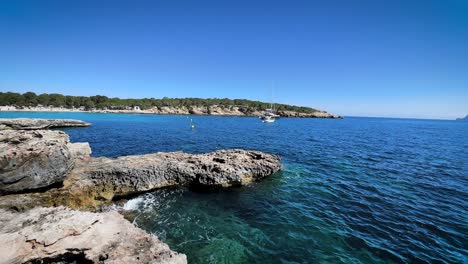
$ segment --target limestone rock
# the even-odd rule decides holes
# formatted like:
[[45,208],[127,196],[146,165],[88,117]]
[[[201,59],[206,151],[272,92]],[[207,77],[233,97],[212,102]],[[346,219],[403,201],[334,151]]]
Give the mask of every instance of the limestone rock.
[[83,127],[90,126],[90,123],[78,120],[68,119],[43,119],[21,118],[14,118],[12,119],[0,118],[0,130],[10,129],[23,130],[33,130],[53,128],[62,127]]
[[0,248],[0,264],[13,263],[131,263],[187,263],[186,256],[170,250],[168,246],[159,240],[156,236],[148,234],[127,221],[118,212],[94,213],[76,211],[62,207],[54,208],[46,208],[40,207],[21,213],[15,213],[0,209]]
[[81,159],[85,158],[90,157],[90,156],[92,152],[89,143],[85,142],[81,142],[79,143],[68,143],[67,146],[71,154],[74,159],[80,158]]
[[94,158],[86,162],[78,163],[72,173],[79,176],[81,182],[75,186],[89,185],[94,186],[103,186],[112,190],[114,196],[123,196],[133,193],[141,192],[163,187],[177,185],[189,185],[201,188],[240,186],[270,175],[282,169],[279,157],[261,152],[234,149],[232,150],[222,150],[205,154],[190,154],[181,152],[161,153],[120,157],[115,159],[105,158]]
[[233,149],[235,150],[224,150],[203,154],[190,154],[181,152],[163,153],[158,153],[143,155],[127,156],[114,159],[106,158],[90,158],[76,159],[74,167],[63,182],[63,187],[49,190],[43,193],[17,194],[12,194],[0,197],[0,208],[11,208],[17,210],[22,210],[39,206],[57,206],[62,205],[73,208],[94,210],[114,199],[163,187],[183,185],[190,186],[199,190],[244,185],[270,175],[282,169],[279,157],[261,152]]
[[40,188],[62,181],[73,166],[73,161],[72,156],[67,146],[69,140],[68,135],[60,131],[38,130],[33,131],[13,130],[4,130],[0,132],[0,193],[16,192]]

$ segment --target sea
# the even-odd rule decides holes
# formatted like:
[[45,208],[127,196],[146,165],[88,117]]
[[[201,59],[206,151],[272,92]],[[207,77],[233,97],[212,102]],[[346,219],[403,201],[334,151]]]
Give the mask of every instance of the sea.
[[69,113],[18,112],[0,112],[0,117],[67,118],[84,120],[92,123],[91,127],[62,129],[70,135],[71,142],[89,142],[93,151],[92,156],[114,157],[165,151],[182,151],[190,153],[201,153],[224,149],[240,148],[263,151],[280,155],[285,170],[250,185],[207,192],[199,192],[183,187],[161,189],[132,198],[122,206],[122,210],[129,210],[135,217],[134,224],[157,236],[174,250],[186,254],[190,263],[468,263],[468,122],[443,120],[375,118],[314,119],[282,118],[273,123],[262,123],[259,118],[171,115]]

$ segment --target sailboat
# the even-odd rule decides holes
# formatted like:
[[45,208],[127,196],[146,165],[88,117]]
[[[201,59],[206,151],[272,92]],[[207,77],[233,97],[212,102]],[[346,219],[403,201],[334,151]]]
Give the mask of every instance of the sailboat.
[[268,123],[272,123],[275,122],[277,115],[272,112],[272,109],[266,109],[266,110],[260,118],[261,118],[262,122]]
[[[271,123],[275,122],[276,118],[280,117],[279,115],[275,114],[274,106],[273,101],[270,104],[270,108],[265,110],[263,114],[260,117],[261,121],[267,123]],[[272,88],[272,92],[273,94],[273,90]]]

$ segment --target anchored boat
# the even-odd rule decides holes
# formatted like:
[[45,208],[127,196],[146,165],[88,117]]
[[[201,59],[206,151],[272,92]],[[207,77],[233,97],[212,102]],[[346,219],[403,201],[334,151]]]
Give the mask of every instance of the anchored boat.
[[275,112],[272,105],[272,108],[268,109],[265,110],[265,111],[260,118],[262,121],[263,122],[270,123],[275,122],[276,118],[280,117],[279,115],[275,114]]

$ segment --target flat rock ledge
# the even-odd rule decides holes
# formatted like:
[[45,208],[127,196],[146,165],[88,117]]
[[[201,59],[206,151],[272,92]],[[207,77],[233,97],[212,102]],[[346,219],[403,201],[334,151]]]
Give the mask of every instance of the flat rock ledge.
[[67,127],[86,127],[92,124],[79,120],[67,119],[43,119],[21,118],[11,118],[13,119],[0,118],[0,130],[14,129],[15,130],[33,130],[54,128]]
[[175,263],[187,263],[186,256],[173,251],[156,237],[136,227],[125,219],[117,212],[96,213],[75,211],[64,207],[52,208],[45,208],[41,207],[20,213],[0,210],[0,253],[0,264],[13,263]]

